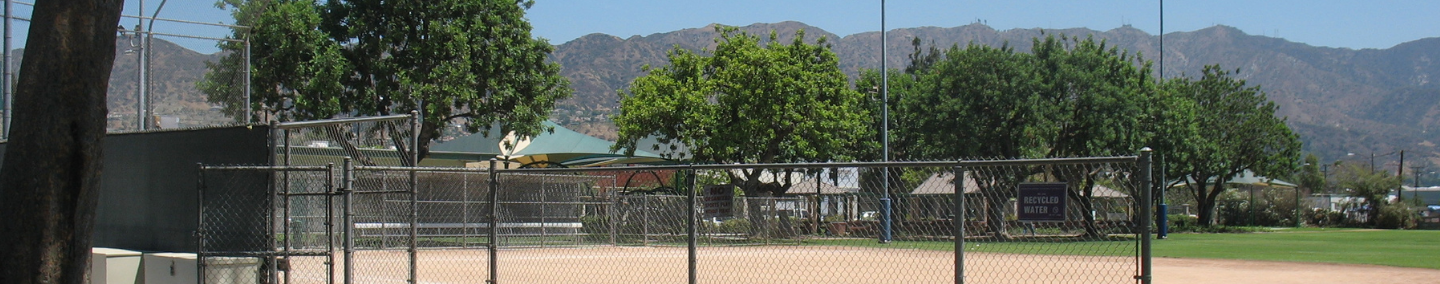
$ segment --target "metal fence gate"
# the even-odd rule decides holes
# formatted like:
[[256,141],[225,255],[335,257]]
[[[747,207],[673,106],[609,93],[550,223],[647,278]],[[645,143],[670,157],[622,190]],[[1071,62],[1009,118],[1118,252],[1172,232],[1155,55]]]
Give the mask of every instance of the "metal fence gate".
[[202,283],[328,283],[336,277],[335,261],[337,244],[342,239],[337,212],[338,206],[333,167],[307,166],[276,167],[262,166],[202,166],[199,179],[200,215],[197,233],[200,247],[197,251],[198,276]]
[[[926,162],[657,166],[564,169],[440,168],[354,165],[346,158],[341,166],[201,167],[200,264],[204,283],[783,283],[1149,283],[1149,187],[1147,155],[1134,157]],[[651,182],[618,184],[638,173],[658,173]]]

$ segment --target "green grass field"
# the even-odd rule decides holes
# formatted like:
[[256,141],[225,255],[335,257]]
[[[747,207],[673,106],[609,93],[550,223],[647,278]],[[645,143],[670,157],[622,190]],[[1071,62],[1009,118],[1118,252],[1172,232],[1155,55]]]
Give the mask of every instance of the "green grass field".
[[[1157,257],[1259,260],[1270,261],[1364,264],[1435,269],[1440,269],[1440,231],[1401,230],[1319,229],[1279,229],[1268,232],[1231,234],[1170,234],[1168,240],[1154,240],[1153,255]],[[1136,243],[1131,237],[1115,237],[1105,241],[1071,241],[1067,238],[1023,238],[1014,242],[967,240],[967,252],[982,252],[1020,254],[1119,256],[1133,255]],[[889,244],[880,244],[873,239],[859,238],[825,238],[819,239],[777,241],[769,245],[809,245],[949,251],[954,250],[952,241],[908,241],[898,240]],[[468,239],[456,238],[426,238],[421,245],[483,244],[489,240],[477,237]],[[753,240],[734,243],[702,238],[700,246],[759,245]],[[658,239],[650,241],[650,245],[685,246],[684,241],[679,239]],[[539,244],[539,238],[512,238],[506,240],[507,245]],[[575,242],[574,237],[546,241],[555,244],[570,244]],[[626,240],[625,244],[640,245],[639,240]],[[592,240],[584,243],[596,243]]]
[[1423,231],[1331,229],[1289,229],[1266,233],[1236,234],[1170,234],[1168,240],[1153,241],[1153,255],[1157,257],[1236,259],[1296,262],[1309,262],[1365,264],[1436,269],[1440,269],[1440,231]]
[[[1158,257],[1260,260],[1269,261],[1364,264],[1435,269],[1440,269],[1440,231],[1332,229],[1280,229],[1272,232],[1235,234],[1170,234],[1168,240],[1154,240],[1152,254]],[[1134,239],[1118,238],[1112,241],[1068,242],[999,242],[973,241],[967,242],[968,252],[983,252],[1031,254],[1092,255],[1127,256],[1134,252]],[[806,244],[885,248],[939,250],[954,250],[950,241],[899,241],[889,244],[880,244],[872,239],[825,239],[805,241]]]

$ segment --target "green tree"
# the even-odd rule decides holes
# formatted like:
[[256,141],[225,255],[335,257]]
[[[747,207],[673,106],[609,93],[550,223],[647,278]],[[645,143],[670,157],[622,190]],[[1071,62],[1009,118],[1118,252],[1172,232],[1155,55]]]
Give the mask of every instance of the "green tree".
[[[861,105],[866,96],[849,88],[846,77],[839,69],[837,56],[828,48],[827,39],[821,38],[814,44],[805,44],[803,31],[799,31],[791,44],[777,42],[778,36],[772,31],[768,43],[763,45],[759,37],[741,32],[732,27],[718,27],[717,48],[708,56],[677,48],[667,53],[669,65],[660,68],[644,67],[648,74],[634,80],[626,90],[620,90],[620,112],[614,119],[619,129],[619,138],[614,150],[626,149],[632,152],[639,139],[655,136],[662,142],[687,144],[692,155],[687,157],[671,157],[709,164],[838,161],[852,159],[856,148],[868,144],[870,115]],[[763,181],[761,170],[747,170],[742,173],[730,173],[730,180],[742,189],[747,196],[781,196],[790,188],[788,176],[795,173],[787,170],[772,182]]]
[[1175,138],[1186,143],[1185,147],[1177,148],[1175,154],[1183,158],[1170,165],[1179,177],[1190,180],[1187,187],[1196,201],[1199,210],[1198,223],[1213,226],[1215,219],[1216,199],[1227,189],[1225,182],[1249,169],[1258,175],[1275,177],[1285,175],[1296,167],[1300,146],[1298,136],[1285,125],[1285,119],[1275,117],[1276,105],[1267,99],[1259,86],[1246,87],[1246,81],[1231,77],[1232,72],[1221,69],[1218,65],[1205,66],[1200,80],[1175,79],[1165,83],[1168,93],[1192,100],[1196,111],[1193,136]]
[[86,283],[90,262],[95,213],[100,193],[106,118],[106,92],[115,55],[116,29],[124,2],[117,0],[87,0],[83,1],[36,1],[31,24],[14,97],[14,121],[0,173],[0,240],[0,283]]
[[249,39],[251,46],[251,107],[258,112],[248,113],[244,94],[245,44],[241,42],[221,42],[218,46],[228,53],[217,62],[207,62],[207,67],[212,70],[197,85],[211,103],[222,105],[224,113],[239,122],[260,119],[262,112],[281,121],[325,119],[343,114],[340,93],[346,87],[340,84],[339,78],[346,75],[350,67],[345,59],[340,56],[338,44],[329,39],[329,35],[319,30],[321,22],[319,8],[314,1],[260,1],[227,0],[216,3],[219,8],[232,7],[231,13],[238,25],[249,26],[253,29],[235,29],[231,39]]
[[[1048,140],[1046,157],[1087,157],[1133,155],[1148,142],[1152,133],[1145,131],[1145,125],[1154,123],[1149,117],[1149,104],[1156,93],[1149,64],[1137,54],[1131,54],[1093,39],[1065,38],[1035,39],[1033,51],[1037,61],[1035,74],[1043,84],[1041,94],[1053,107],[1043,109],[1054,113],[1043,115],[1049,119],[1040,138]],[[1087,166],[1055,167],[1049,170],[1058,180],[1068,183],[1069,198],[1081,207],[1081,212],[1094,212],[1094,190],[1096,183],[1111,178],[1104,174],[1109,169],[1098,165]],[[1081,214],[1085,222],[1087,236],[1102,236],[1092,214]]]
[[[902,126],[895,134],[900,140],[911,141],[913,147],[903,150],[913,157],[923,157],[927,159],[948,159],[1040,156],[1041,139],[1031,139],[1039,127],[1034,123],[1045,120],[1036,116],[1041,113],[1040,84],[1033,75],[1033,56],[1015,52],[1007,46],[997,48],[972,44],[964,48],[953,46],[944,52],[944,58],[933,65],[929,72],[920,73],[915,91],[899,98],[899,103],[906,111],[898,113],[897,119]],[[992,206],[1005,204],[1013,193],[1012,187],[1029,173],[1003,173],[991,171],[983,174],[1002,174],[1003,176],[975,176],[983,193],[985,202]],[[986,219],[998,222],[987,222],[992,233],[1001,238],[1005,237],[1004,214],[1002,210],[988,210]]]
[[[998,48],[974,45],[965,48],[953,47],[944,52],[944,57],[921,74],[912,91],[900,100],[898,141],[910,141],[905,152],[928,159],[1078,157],[1134,154],[1151,136],[1145,130],[1154,90],[1147,63],[1136,56],[1094,40],[1050,36],[1032,41],[1034,54],[1017,53],[1005,45]],[[1035,167],[1015,171],[979,173],[974,177],[985,192],[986,201],[995,207],[1005,203],[1014,195],[1014,185],[1040,172],[1070,184],[1070,197],[1087,210],[1092,209],[1093,188],[1104,169],[1080,167],[1050,169]],[[989,222],[992,232],[1003,238],[1005,229],[1001,222]],[[1003,211],[991,210],[989,220],[1004,220]],[[1092,235],[1100,234],[1097,228],[1089,225],[1087,232]],[[924,63],[927,56],[912,56],[912,60]],[[1093,224],[1093,216],[1085,216],[1087,223]]]
[[[533,38],[523,13],[534,1],[476,0],[430,1],[331,0],[322,5],[312,0],[226,0],[218,5],[232,8],[237,22],[253,29],[235,29],[232,38],[250,38],[254,66],[252,103],[259,109],[268,109],[279,120],[304,120],[348,116],[403,114],[419,110],[422,120],[419,146],[400,152],[418,151],[422,158],[428,154],[428,144],[450,123],[461,123],[468,132],[478,132],[498,125],[498,132],[532,136],[546,130],[542,124],[557,101],[571,96],[567,80],[559,75],[559,66],[545,61],[553,48],[546,40]],[[227,105],[227,113],[239,119],[251,114],[241,114],[244,104],[235,79],[243,70],[242,44],[225,43],[219,46],[229,53],[199,85],[212,102]]]
[[1312,153],[1307,153],[1304,158],[1302,164],[1293,175],[1293,179],[1298,183],[1298,185],[1313,192],[1320,192],[1325,190],[1326,183],[1324,174],[1321,170],[1321,165],[1317,156]]
[[1390,176],[1386,171],[1373,171],[1367,166],[1360,164],[1345,164],[1337,171],[1338,179],[1338,185],[1350,196],[1364,198],[1367,206],[1367,224],[1372,226],[1376,225],[1383,209],[1388,206],[1395,206],[1387,202],[1387,197],[1390,192],[1401,185],[1400,177]]

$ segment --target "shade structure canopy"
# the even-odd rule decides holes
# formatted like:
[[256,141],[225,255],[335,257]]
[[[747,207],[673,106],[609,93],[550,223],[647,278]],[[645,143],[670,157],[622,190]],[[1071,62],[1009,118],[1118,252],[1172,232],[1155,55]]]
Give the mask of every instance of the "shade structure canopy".
[[[1286,188],[1294,188],[1298,186],[1292,183],[1277,179],[1257,175],[1253,172],[1249,170],[1244,170],[1241,174],[1226,181],[1226,184],[1237,185],[1243,185],[1269,187]],[[1175,184],[1171,187],[1187,186],[1191,181],[1187,180]],[[1214,178],[1208,180],[1212,185],[1215,181]]]
[[612,152],[611,148],[614,143],[606,140],[579,133],[547,120],[544,125],[554,130],[530,137],[522,137],[512,133],[501,135],[477,133],[434,145],[432,150],[459,152],[478,152],[493,151],[497,157],[527,166],[536,167],[592,167],[623,164],[670,164],[674,162],[647,151],[636,150],[633,156],[626,156],[624,149]]

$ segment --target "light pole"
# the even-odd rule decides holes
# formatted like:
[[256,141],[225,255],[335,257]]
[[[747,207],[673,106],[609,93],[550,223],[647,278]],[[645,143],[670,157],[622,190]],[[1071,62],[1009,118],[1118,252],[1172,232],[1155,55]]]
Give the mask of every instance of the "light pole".
[[1168,239],[1168,207],[1166,195],[1166,192],[1169,186],[1169,181],[1165,178],[1166,168],[1163,153],[1162,155],[1158,155],[1160,168],[1159,175],[1159,188],[1160,201],[1157,209],[1158,231],[1156,235],[1157,239]]
[[[882,96],[882,162],[889,163],[889,145],[888,128],[889,120],[888,105],[889,101],[888,96],[888,66],[886,58],[887,43],[885,21],[885,1],[881,0],[881,59],[882,86],[881,90]],[[890,173],[888,167],[884,167],[882,194],[881,202],[882,208],[882,230],[879,242],[884,243],[890,243],[892,239],[892,213],[893,209],[890,196]]]
[[[158,13],[162,10],[168,0],[162,0],[150,18],[149,23],[145,30],[150,32],[145,33],[145,37],[142,42],[143,46],[141,52],[142,64],[140,68],[141,83],[140,102],[144,108],[142,111],[146,116],[141,118],[141,130],[148,128],[151,121],[149,116],[153,115],[149,105],[151,105],[149,97],[150,87],[150,78],[148,74],[149,61],[154,34],[153,29],[156,17],[158,17]],[[137,15],[143,16],[143,0],[140,0],[142,9],[137,11]],[[158,120],[156,123],[158,128]]]
[[137,43],[132,43],[132,48],[136,48],[137,58],[137,99],[136,103],[137,125],[137,130],[145,130],[147,127],[146,101],[148,88],[146,88],[146,70],[147,72],[145,52],[149,47],[145,44],[144,29],[144,19],[143,15],[144,9],[144,0],[138,0],[137,22],[133,39],[140,41]]
[[[1165,178],[1166,170],[1166,165],[1163,153],[1159,155],[1160,167],[1159,192],[1160,198],[1157,213],[1158,227],[1157,239],[1168,239],[1168,205],[1166,192],[1169,186],[1168,180]],[[1160,81],[1164,83],[1164,17],[1163,0],[1159,1],[1160,27],[1159,37],[1160,51]]]

